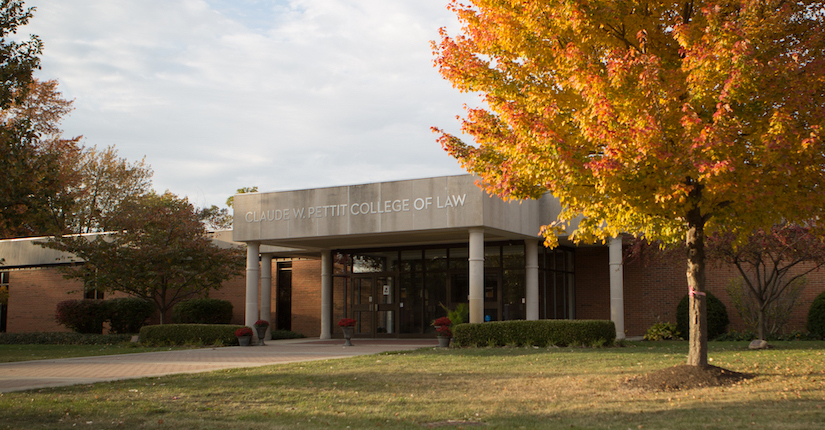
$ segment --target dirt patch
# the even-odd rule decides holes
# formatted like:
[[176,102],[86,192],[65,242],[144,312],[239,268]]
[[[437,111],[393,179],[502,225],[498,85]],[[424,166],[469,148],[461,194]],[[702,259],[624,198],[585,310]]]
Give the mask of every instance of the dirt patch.
[[712,387],[734,385],[744,380],[752,378],[756,375],[727,370],[714,366],[703,367],[687,365],[679,365],[652,372],[648,374],[626,379],[624,384],[629,387],[655,391],[674,391],[705,387]]

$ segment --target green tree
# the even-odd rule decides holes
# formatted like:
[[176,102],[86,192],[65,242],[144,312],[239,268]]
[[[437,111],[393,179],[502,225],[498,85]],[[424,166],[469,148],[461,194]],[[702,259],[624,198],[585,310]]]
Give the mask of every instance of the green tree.
[[99,232],[108,230],[107,221],[113,212],[125,202],[145,195],[151,191],[153,169],[143,160],[132,163],[125,159],[119,157],[117,151],[112,145],[100,151],[94,147],[84,149],[76,163],[78,181],[76,188],[76,198],[71,221],[71,230],[77,233]]
[[219,248],[208,238],[199,212],[186,200],[168,192],[162,195],[151,193],[132,200],[125,200],[107,222],[112,232],[93,236],[63,236],[49,240],[44,246],[67,252],[85,263],[66,267],[66,277],[84,280],[86,287],[107,291],[118,291],[153,302],[159,311],[162,324],[175,304],[183,300],[206,294],[211,290],[220,288],[223,281],[240,275],[245,267],[244,252],[239,248]]
[[469,171],[479,176],[486,189],[505,198],[536,198],[551,191],[564,206],[559,218],[544,228],[547,245],[556,245],[556,235],[569,226],[574,241],[591,242],[626,233],[668,243],[684,241],[688,247],[687,274],[690,296],[690,340],[688,365],[707,366],[707,333],[705,279],[705,235],[723,226],[739,238],[782,221],[795,222],[824,217],[825,155],[822,138],[825,115],[825,14],[822,2],[806,1],[789,2],[764,0],[642,2],[531,0],[452,0],[449,5],[463,24],[461,34],[453,38],[442,29],[440,42],[434,42],[436,64],[442,75],[461,91],[482,93],[486,108],[469,108],[461,127],[477,144],[467,145],[456,136],[441,132],[440,143]]

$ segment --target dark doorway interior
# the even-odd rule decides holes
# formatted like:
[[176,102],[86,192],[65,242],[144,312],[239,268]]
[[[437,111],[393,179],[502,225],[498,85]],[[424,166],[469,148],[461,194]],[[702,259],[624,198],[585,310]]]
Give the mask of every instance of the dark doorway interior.
[[291,310],[292,288],[291,284],[292,278],[292,262],[279,262],[277,265],[277,278],[276,315],[276,328],[283,330],[291,330],[291,325],[292,315]]

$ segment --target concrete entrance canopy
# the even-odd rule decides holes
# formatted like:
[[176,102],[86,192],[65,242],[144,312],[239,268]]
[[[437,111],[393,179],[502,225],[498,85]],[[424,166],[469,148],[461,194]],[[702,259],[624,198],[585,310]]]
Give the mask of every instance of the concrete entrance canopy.
[[[322,260],[321,286],[322,292],[321,338],[330,338],[332,296],[331,265],[330,250],[458,243],[469,243],[469,293],[470,323],[482,322],[484,309],[484,242],[490,241],[518,240],[537,248],[541,226],[555,220],[561,209],[560,202],[549,193],[538,200],[504,202],[501,198],[489,196],[475,184],[476,176],[461,175],[283,192],[238,194],[234,196],[234,214],[233,241],[246,243],[248,249],[246,322],[250,326],[257,318],[257,287],[260,277],[257,262],[265,247],[273,246],[316,253]],[[538,267],[533,254],[528,254],[526,277],[527,316],[531,319],[538,319]]]
[[239,242],[259,242],[260,244],[319,251],[328,249],[409,245],[467,241],[469,228],[484,227],[485,240],[510,240],[537,239],[541,225],[555,219],[561,209],[560,202],[549,194],[537,201],[520,201],[506,202],[498,198],[489,196],[475,184],[476,177],[467,175],[400,181],[283,192],[240,194],[235,196],[234,213],[233,240]]

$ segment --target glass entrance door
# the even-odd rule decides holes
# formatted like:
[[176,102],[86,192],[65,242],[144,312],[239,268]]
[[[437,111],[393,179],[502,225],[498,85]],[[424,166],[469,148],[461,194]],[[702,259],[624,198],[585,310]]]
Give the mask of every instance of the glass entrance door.
[[355,334],[362,337],[384,337],[397,336],[397,318],[398,308],[396,287],[391,276],[367,275],[359,275],[352,278],[352,294],[351,298],[352,308],[352,314],[357,321]]

